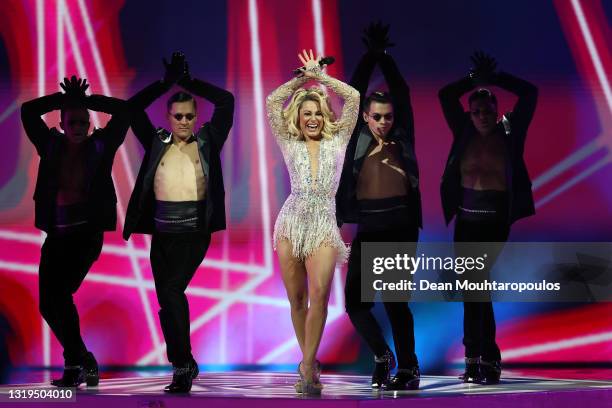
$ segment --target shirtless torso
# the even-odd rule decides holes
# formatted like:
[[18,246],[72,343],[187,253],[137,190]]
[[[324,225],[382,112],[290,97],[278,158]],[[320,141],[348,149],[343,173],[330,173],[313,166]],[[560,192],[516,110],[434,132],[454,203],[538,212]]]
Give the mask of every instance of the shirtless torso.
[[505,165],[505,146],[502,135],[496,132],[489,135],[483,136],[477,133],[471,138],[465,150],[461,159],[461,181],[463,187],[478,190],[490,190],[505,191],[507,188],[506,184]]

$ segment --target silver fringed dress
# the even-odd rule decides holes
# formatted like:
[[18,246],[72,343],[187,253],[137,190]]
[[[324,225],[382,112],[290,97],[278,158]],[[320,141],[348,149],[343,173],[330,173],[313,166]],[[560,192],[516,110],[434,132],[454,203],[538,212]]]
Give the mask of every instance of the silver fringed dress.
[[273,237],[275,250],[280,240],[286,239],[291,242],[294,256],[303,261],[321,246],[331,246],[338,250],[338,263],[346,262],[350,250],[343,241],[336,220],[335,197],[341,174],[346,148],[356,123],[359,110],[360,97],[359,92],[350,86],[325,74],[319,70],[315,70],[315,80],[332,90],[344,100],[341,117],[337,122],[337,133],[331,138],[324,138],[320,140],[317,178],[312,179],[310,158],[305,141],[297,139],[289,134],[287,124],[283,114],[283,105],[296,90],[311,79],[306,77],[295,78],[277,88],[267,98],[267,113],[272,131],[281,149],[290,176],[291,192],[280,211],[275,224]]

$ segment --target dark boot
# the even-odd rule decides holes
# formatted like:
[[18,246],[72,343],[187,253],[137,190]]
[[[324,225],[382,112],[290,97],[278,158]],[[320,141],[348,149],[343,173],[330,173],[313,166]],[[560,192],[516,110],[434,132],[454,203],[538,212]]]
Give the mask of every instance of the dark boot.
[[400,368],[397,372],[393,379],[389,382],[385,388],[385,390],[393,391],[410,390],[418,390],[420,383],[420,371],[418,366],[414,366],[407,369]]
[[483,383],[483,377],[481,372],[480,363],[480,357],[473,358],[469,358],[465,357],[465,371],[459,378],[465,383]]
[[76,366],[65,366],[64,369],[63,374],[61,378],[52,380],[51,384],[58,387],[68,387],[72,388],[77,387],[85,381],[86,377],[85,372],[82,365]]
[[372,376],[372,388],[377,389],[382,388],[389,383],[390,377],[390,371],[395,368],[396,362],[393,353],[388,349],[383,356],[379,357],[375,357],[375,367]]
[[186,393],[190,392],[192,385],[193,380],[197,377],[199,373],[199,369],[197,363],[193,360],[182,367],[173,367],[173,376],[172,383],[164,388],[164,391],[168,393]]
[[83,367],[85,374],[85,378],[87,386],[97,386],[99,383],[99,370],[97,362],[94,356],[91,352],[87,352],[83,360]]
[[501,370],[501,362],[498,360],[487,361],[482,359],[480,365],[481,369],[481,373],[483,377],[484,384],[497,384],[500,382]]

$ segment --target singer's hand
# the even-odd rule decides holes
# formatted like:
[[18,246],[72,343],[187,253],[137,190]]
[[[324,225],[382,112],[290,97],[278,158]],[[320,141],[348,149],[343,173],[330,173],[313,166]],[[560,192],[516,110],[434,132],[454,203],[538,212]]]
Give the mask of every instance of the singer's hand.
[[315,76],[314,71],[320,68],[319,62],[321,58],[320,56],[315,59],[312,49],[308,52],[304,49],[301,54],[297,53],[299,58],[304,67],[302,70],[305,76],[311,78]]

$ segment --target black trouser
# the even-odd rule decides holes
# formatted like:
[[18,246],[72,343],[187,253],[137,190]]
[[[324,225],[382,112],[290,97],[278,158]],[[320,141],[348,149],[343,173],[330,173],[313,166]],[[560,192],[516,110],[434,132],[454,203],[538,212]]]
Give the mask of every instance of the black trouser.
[[80,333],[79,316],[73,300],[73,294],[77,291],[92,265],[98,258],[101,252],[103,241],[103,232],[80,231],[73,233],[65,233],[60,235],[52,233],[47,236],[41,250],[41,256],[39,270],[39,288],[40,310],[41,314],[64,349],[63,355],[67,366],[80,365],[87,350]]
[[[501,360],[500,350],[495,340],[496,334],[496,327],[493,306],[491,302],[464,302],[464,319],[463,324],[464,332],[463,343],[465,347],[465,356],[469,358],[480,357],[486,361]],[[500,216],[486,217],[480,217],[469,214],[459,214],[455,225],[454,242],[507,242],[510,228],[505,217],[506,207],[502,203],[497,205]],[[494,262],[494,257],[489,257],[489,262]]]
[[195,272],[203,260],[209,246],[211,237],[209,233],[199,232],[171,233],[165,233],[155,232],[152,237],[150,258],[155,284],[157,297],[160,307],[159,315],[161,327],[166,341],[168,359],[174,366],[181,367],[192,361],[193,357],[191,353],[189,307],[185,291]]
[[[381,357],[389,348],[382,331],[371,310],[375,303],[361,301],[361,242],[418,242],[419,229],[408,217],[408,212],[406,208],[397,210],[378,213],[362,214],[357,234],[352,243],[348,266],[345,289],[345,307],[350,319],[357,331],[366,342],[372,351],[377,357]],[[409,368],[419,364],[415,352],[414,325],[412,314],[406,302],[383,302],[391,326],[399,368]]]

